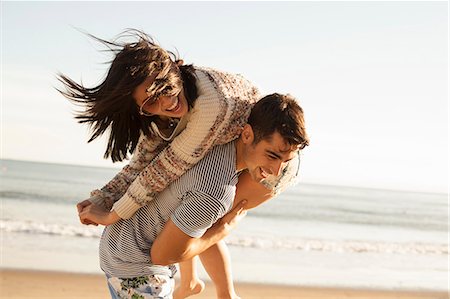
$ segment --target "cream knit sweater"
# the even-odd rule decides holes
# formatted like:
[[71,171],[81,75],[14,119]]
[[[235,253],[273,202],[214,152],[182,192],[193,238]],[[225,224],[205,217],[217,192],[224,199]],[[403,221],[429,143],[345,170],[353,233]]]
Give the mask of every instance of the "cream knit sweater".
[[155,134],[151,136],[141,135],[139,142],[130,163],[126,166],[107,184],[100,190],[92,190],[90,201],[99,204],[108,209],[112,208],[122,219],[128,219],[142,206],[151,200],[171,183],[182,175],[203,158],[203,157],[213,146],[230,142],[238,137],[246,123],[253,104],[261,98],[258,89],[242,76],[221,72],[213,69],[196,67],[197,85],[199,95],[189,113],[189,120],[184,130],[169,143],[165,141]]

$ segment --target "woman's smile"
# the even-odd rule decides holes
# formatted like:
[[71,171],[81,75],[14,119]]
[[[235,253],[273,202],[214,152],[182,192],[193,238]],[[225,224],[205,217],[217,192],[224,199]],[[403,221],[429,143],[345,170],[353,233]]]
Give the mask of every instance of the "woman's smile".
[[179,102],[178,96],[173,98],[175,99],[172,105],[166,109],[167,111],[172,112],[177,112],[174,110],[176,110],[180,107]]

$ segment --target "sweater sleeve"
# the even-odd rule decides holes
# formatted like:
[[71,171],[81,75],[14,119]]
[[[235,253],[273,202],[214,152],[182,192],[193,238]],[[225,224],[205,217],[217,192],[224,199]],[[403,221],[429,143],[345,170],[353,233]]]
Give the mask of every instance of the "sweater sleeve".
[[129,164],[122,168],[120,172],[100,190],[93,190],[89,199],[92,202],[109,210],[112,208],[114,202],[121,198],[128,188],[145,166],[149,164],[152,159],[168,144],[157,136],[153,136],[149,137],[141,134],[138,144]]
[[[142,206],[153,199],[159,193],[193,166],[215,145],[220,141],[223,134],[228,135],[230,141],[237,137],[242,128],[230,131],[227,130],[236,112],[236,99],[231,97],[224,91],[225,87],[218,84],[215,78],[206,72],[197,72],[198,81],[197,85],[199,94],[192,110],[191,118],[186,127],[166,148],[142,170],[119,201],[114,203],[113,210],[123,219],[128,219]],[[229,84],[230,89],[240,87]],[[240,121],[242,125],[246,123],[246,118]]]

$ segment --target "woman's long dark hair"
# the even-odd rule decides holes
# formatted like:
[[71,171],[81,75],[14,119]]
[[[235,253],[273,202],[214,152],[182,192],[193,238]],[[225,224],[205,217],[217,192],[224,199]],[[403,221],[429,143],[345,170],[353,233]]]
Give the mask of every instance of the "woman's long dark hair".
[[[152,136],[149,126],[156,116],[141,116],[132,94],[136,87],[142,83],[152,72],[159,71],[161,67],[166,67],[169,63],[178,61],[176,55],[163,49],[156,44],[150,36],[140,30],[128,29],[121,34],[113,41],[106,41],[90,34],[86,34],[107,47],[107,51],[111,52],[114,56],[105,79],[98,85],[90,88],[78,83],[61,73],[57,75],[58,80],[63,83],[65,90],[56,89],[64,96],[76,104],[83,107],[83,111],[79,111],[75,117],[79,123],[87,123],[91,131],[89,143],[109,130],[109,138],[104,158],[111,158],[113,162],[121,161],[127,158],[128,152],[133,153],[136,147],[141,133]],[[185,96],[191,108],[197,97],[196,79],[193,65],[184,65],[179,67]],[[120,42],[120,39],[133,38],[134,42]],[[167,79],[169,84],[178,78],[171,78],[171,74]]]

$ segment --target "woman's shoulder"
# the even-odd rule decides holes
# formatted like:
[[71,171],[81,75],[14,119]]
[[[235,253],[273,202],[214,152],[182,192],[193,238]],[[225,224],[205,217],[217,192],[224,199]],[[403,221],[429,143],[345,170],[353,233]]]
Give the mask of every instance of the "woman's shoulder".
[[197,67],[196,65],[195,70],[197,75],[197,77],[199,73],[204,75],[208,77],[208,79],[212,81],[216,81],[222,83],[236,83],[241,81],[246,84],[253,86],[251,87],[256,87],[248,80],[241,74],[228,72],[208,67]]
[[216,69],[204,67],[195,67],[196,74],[198,79],[198,86],[200,95],[214,91],[220,95],[227,99],[237,99],[245,101],[255,102],[259,99],[260,95],[258,88],[252,83],[240,74],[235,74],[218,70]]

